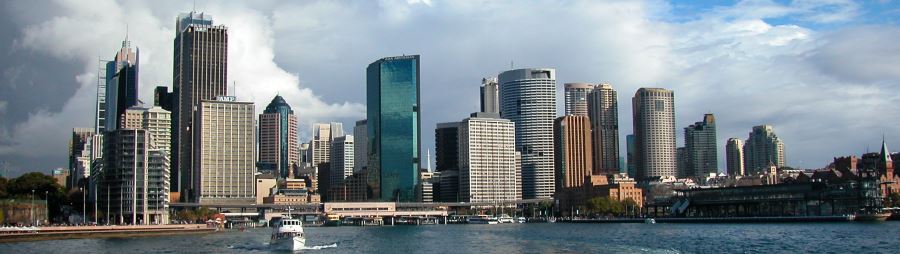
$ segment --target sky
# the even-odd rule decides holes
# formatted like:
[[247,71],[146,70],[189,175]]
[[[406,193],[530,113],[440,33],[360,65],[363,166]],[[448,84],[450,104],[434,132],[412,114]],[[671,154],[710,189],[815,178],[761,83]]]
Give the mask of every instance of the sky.
[[154,86],[171,86],[175,16],[193,10],[212,15],[215,23],[229,27],[228,78],[231,92],[240,100],[254,101],[260,113],[277,93],[286,99],[300,119],[302,140],[308,140],[313,122],[341,122],[349,134],[355,121],[365,118],[365,67],[382,57],[421,54],[422,150],[434,150],[433,129],[438,122],[459,121],[478,109],[480,79],[514,68],[553,68],[557,69],[558,111],[562,113],[562,85],[573,82],[610,83],[618,92],[621,149],[624,157],[624,136],[632,132],[631,99],[639,87],[659,87],[675,90],[678,145],[683,146],[683,129],[709,113],[716,114],[720,169],[724,170],[724,146],[728,137],[746,139],[753,125],[771,124],[786,146],[787,165],[802,168],[824,168],[835,156],[856,155],[879,149],[882,139],[900,149],[900,3],[894,1],[795,0],[791,1],[457,1],[430,0],[332,1],[110,1],[57,0],[53,1],[3,1],[0,26],[0,174],[13,176],[32,171],[48,172],[53,168],[66,167],[72,128],[93,126],[99,60],[112,58],[126,36],[140,51],[140,100],[152,105]]

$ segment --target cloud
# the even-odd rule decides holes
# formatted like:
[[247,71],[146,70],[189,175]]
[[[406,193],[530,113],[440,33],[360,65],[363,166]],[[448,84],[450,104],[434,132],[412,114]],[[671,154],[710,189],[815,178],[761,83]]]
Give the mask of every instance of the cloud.
[[[745,138],[753,125],[772,124],[787,144],[788,165],[821,168],[834,156],[860,153],[867,144],[875,144],[883,131],[889,140],[899,140],[900,115],[890,114],[900,100],[894,91],[900,88],[900,63],[897,42],[900,32],[895,25],[855,25],[868,11],[850,1],[741,1],[732,5],[711,7],[676,18],[670,3],[661,1],[536,1],[525,4],[515,1],[380,1],[275,1],[258,3],[224,2],[200,3],[199,9],[213,15],[215,22],[229,27],[229,81],[239,99],[254,101],[260,112],[276,93],[282,95],[300,116],[302,137],[309,137],[309,122],[337,121],[349,125],[365,116],[365,66],[379,58],[404,54],[421,54],[423,149],[433,149],[432,131],[436,122],[457,121],[478,109],[478,88],[482,77],[495,75],[511,67],[556,67],[560,84],[568,82],[610,82],[619,92],[620,135],[631,134],[630,99],[639,87],[662,87],[675,90],[677,126],[684,127],[701,119],[704,112],[717,114],[720,144],[730,137]],[[192,8],[191,3],[167,2],[98,1],[91,4],[64,0],[49,3],[7,2],[10,22],[17,32],[11,51],[29,51],[32,57],[78,66],[75,72],[50,73],[65,82],[53,85],[68,88],[57,104],[46,103],[14,110],[19,104],[0,93],[0,101],[10,101],[7,113],[23,111],[28,113],[0,124],[0,160],[23,156],[21,167],[64,165],[67,137],[72,127],[91,126],[97,58],[110,58],[118,48],[127,23],[132,44],[141,48],[141,98],[150,103],[154,85],[171,85],[172,42],[175,15]],[[23,93],[35,79],[23,68],[5,67],[3,77]]]

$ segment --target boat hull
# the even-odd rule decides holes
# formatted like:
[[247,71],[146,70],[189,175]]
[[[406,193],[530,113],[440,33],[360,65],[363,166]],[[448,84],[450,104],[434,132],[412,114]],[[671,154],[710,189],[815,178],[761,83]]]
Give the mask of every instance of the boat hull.
[[294,251],[301,250],[305,248],[305,238],[298,236],[290,238],[285,238],[273,240],[270,244],[270,248],[277,250],[283,250]]
[[876,222],[885,221],[891,216],[891,213],[878,213],[874,214],[860,214],[856,215],[855,220],[858,221],[872,221]]

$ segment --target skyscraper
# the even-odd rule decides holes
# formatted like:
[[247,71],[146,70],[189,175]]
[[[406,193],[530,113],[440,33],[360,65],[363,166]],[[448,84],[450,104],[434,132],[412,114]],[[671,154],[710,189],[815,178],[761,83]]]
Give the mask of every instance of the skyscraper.
[[446,123],[438,123],[435,130],[435,151],[436,169],[440,174],[440,182],[437,188],[438,191],[437,200],[445,202],[458,202],[461,200],[459,194],[459,132],[460,122],[448,122]]
[[363,119],[363,120],[356,121],[353,131],[354,141],[354,157],[353,155],[354,163],[354,173],[358,173],[368,166],[368,149],[367,126],[367,120]]
[[652,177],[665,176],[676,176],[676,149],[674,91],[660,88],[640,88],[632,99],[633,111],[633,120],[635,140],[635,160],[637,179],[642,180]]
[[459,165],[458,152],[458,129],[461,123],[457,122],[447,122],[445,123],[438,123],[435,132],[435,143],[436,151],[435,149],[436,170],[440,172],[450,170],[458,170]]
[[565,115],[573,115],[588,116],[588,96],[594,88],[595,84],[585,83],[566,83],[564,85]]
[[384,201],[416,201],[415,189],[419,182],[421,126],[419,91],[420,85],[420,57],[416,55],[404,56],[383,58],[372,63],[367,68],[367,111],[369,150],[368,184],[371,191],[371,198]]
[[331,145],[332,151],[330,155],[330,183],[334,186],[340,186],[344,185],[346,179],[352,175],[353,175],[354,165],[354,136],[350,135],[343,136],[334,138]]
[[197,129],[194,142],[194,163],[196,175],[191,177],[194,181],[193,186],[188,192],[190,201],[202,204],[252,204],[256,200],[254,175],[257,171],[255,165],[256,153],[254,107],[253,102],[237,102],[234,97],[221,96],[216,100],[202,100],[199,106],[195,117]]
[[626,136],[626,151],[627,155],[626,160],[627,167],[626,172],[630,178],[636,178],[636,150],[634,137],[633,133]]
[[479,112],[474,113],[459,124],[459,195],[464,201],[475,202],[486,202],[509,201],[520,199],[521,195],[517,176],[514,125],[510,120],[499,118],[499,114]]
[[130,43],[127,39],[122,42],[122,46],[115,56],[114,60],[106,63],[106,89],[105,96],[106,116],[104,120],[106,124],[105,130],[109,131],[117,129],[120,122],[119,118],[124,113],[127,108],[137,105],[138,99],[138,79],[139,49],[132,50]]
[[73,128],[72,137],[69,144],[69,165],[67,177],[67,186],[70,188],[77,188],[80,180],[89,177],[91,173],[90,168],[92,160],[91,156],[92,148],[92,139],[94,135],[93,129],[89,128]]
[[501,116],[512,121],[515,125],[516,145],[516,150],[521,152],[523,191],[523,198],[527,199],[536,198],[547,198],[552,196],[555,190],[554,173],[553,122],[556,116],[556,82],[555,69],[520,69],[505,71],[499,75],[500,106]]
[[197,193],[184,193],[185,190],[195,190],[195,186],[198,167],[194,166],[194,149],[193,142],[196,138],[193,131],[199,129],[198,123],[193,120],[202,100],[212,100],[219,96],[227,95],[227,52],[228,36],[226,26],[213,26],[212,17],[203,13],[191,12],[179,15],[176,21],[176,35],[174,41],[173,88],[172,137],[173,141],[172,148],[172,180],[173,189],[182,192],[181,197],[196,196]]
[[276,95],[273,99],[267,106],[263,113],[259,115],[259,157],[258,162],[261,168],[273,169],[277,174],[279,178],[286,178],[293,177],[291,174],[291,167],[294,163],[299,165],[299,152],[297,122],[297,118],[290,106],[281,96]]
[[726,145],[726,152],[727,174],[729,176],[741,176],[745,174],[743,158],[743,149],[744,145],[742,140],[738,138],[728,138]]
[[587,116],[579,115],[568,115],[557,118],[554,123],[555,165],[556,191],[561,192],[570,187],[579,187],[583,185],[585,177],[592,175],[593,165],[590,123]]
[[312,156],[311,161],[313,166],[315,167],[324,162],[330,162],[331,154],[331,143],[334,139],[343,135],[342,124],[333,122],[331,123],[317,123],[313,125],[313,132],[314,136],[310,143],[311,154]]
[[784,145],[782,141],[775,133],[772,125],[761,125],[759,126],[754,126],[749,135],[748,139],[744,145],[744,166],[745,174],[756,174],[766,172],[770,164],[780,167],[785,166],[785,160]]
[[681,176],[686,177],[706,177],[713,173],[718,173],[717,147],[716,142],[716,130],[715,117],[711,114],[705,114],[703,120],[687,127],[684,129],[685,135],[685,144],[687,160],[686,163],[686,172]]
[[481,112],[495,113],[499,113],[499,109],[498,88],[497,78],[493,77],[483,78],[481,87],[480,88],[480,98]]
[[622,165],[618,165],[619,149],[619,134],[617,93],[610,84],[598,84],[590,92],[587,96],[587,108],[591,123],[592,130],[593,158],[594,172],[598,174],[610,174],[619,173]]

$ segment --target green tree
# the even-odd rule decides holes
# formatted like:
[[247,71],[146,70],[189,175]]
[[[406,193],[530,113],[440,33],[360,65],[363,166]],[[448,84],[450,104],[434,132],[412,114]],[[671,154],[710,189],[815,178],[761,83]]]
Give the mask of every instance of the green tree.
[[605,215],[609,215],[618,216],[624,214],[624,206],[623,202],[606,197],[595,197],[588,200],[587,206],[590,211],[596,214]]
[[884,204],[883,202],[884,207],[896,207],[900,206],[900,193],[896,192],[892,192],[887,196],[885,197]]
[[9,184],[9,180],[3,177],[0,177],[0,198],[7,198],[8,196],[7,188]]
[[632,216],[636,215],[636,211],[638,211],[637,204],[637,202],[631,198],[628,198],[623,201],[622,202],[623,208],[625,209],[624,214],[628,216]]
[[53,177],[39,172],[30,172],[22,175],[16,178],[9,180],[6,187],[6,191],[9,197],[17,198],[22,200],[31,199],[33,194],[34,200],[47,200],[48,206],[49,218],[54,219],[61,215],[61,211],[60,207],[65,204],[67,200],[62,188]]

